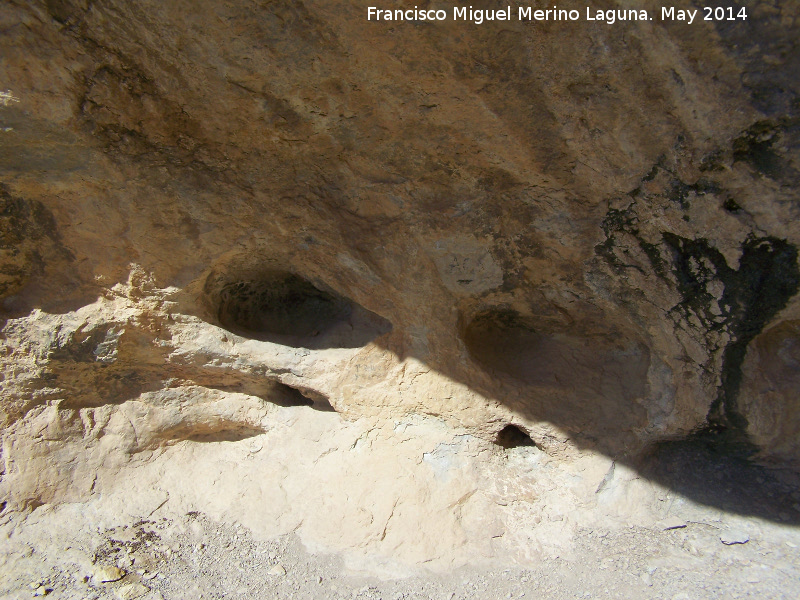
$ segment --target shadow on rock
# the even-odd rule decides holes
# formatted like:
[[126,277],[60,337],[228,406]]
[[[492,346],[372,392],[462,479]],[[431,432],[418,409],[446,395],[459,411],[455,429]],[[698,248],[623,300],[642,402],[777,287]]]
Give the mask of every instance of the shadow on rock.
[[697,503],[738,514],[796,526],[800,525],[800,474],[791,469],[772,467],[754,462],[748,457],[749,449],[739,444],[731,444],[710,434],[702,434],[685,440],[661,442],[628,463],[642,476],[658,484],[668,488]]

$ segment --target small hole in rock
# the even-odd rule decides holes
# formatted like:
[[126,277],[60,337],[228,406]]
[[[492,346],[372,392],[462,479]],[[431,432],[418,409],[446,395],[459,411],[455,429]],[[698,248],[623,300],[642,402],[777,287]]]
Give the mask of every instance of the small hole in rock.
[[286,407],[297,406],[306,406],[324,412],[336,412],[327,397],[313,390],[304,389],[300,390],[284,384],[278,383],[276,388],[279,393],[274,395],[270,400],[280,406]]
[[520,428],[512,424],[507,424],[496,436],[495,443],[505,449],[511,449],[519,447],[535,447],[535,444],[529,435]]
[[270,401],[282,407],[313,406],[313,401],[309,398],[303,395],[299,390],[283,384],[276,384],[275,390],[277,393],[270,397]]

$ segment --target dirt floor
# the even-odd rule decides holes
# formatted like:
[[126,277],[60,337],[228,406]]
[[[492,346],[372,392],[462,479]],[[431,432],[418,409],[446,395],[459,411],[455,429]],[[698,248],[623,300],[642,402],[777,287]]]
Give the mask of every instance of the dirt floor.
[[579,529],[567,556],[546,556],[525,568],[512,565],[473,566],[446,573],[431,573],[422,564],[408,577],[384,580],[349,567],[339,554],[310,553],[294,534],[259,540],[242,525],[217,522],[201,512],[162,516],[158,510],[149,518],[116,526],[103,525],[106,520],[90,503],[39,507],[28,513],[5,513],[0,521],[0,598],[128,599],[241,598],[432,600],[527,598],[662,598],[672,600],[719,598],[796,598],[800,596],[800,498],[794,473],[767,469],[741,460],[716,458],[707,448],[683,444],[664,447],[649,458],[650,476],[668,482],[674,490],[662,500],[672,504],[671,517],[651,528]]
[[83,543],[76,541],[55,553],[32,550],[25,559],[16,562],[15,588],[1,597],[19,599],[46,595],[53,598],[112,599],[254,598],[428,600],[527,598],[663,598],[677,600],[713,598],[796,598],[800,588],[800,564],[796,544],[755,537],[744,531],[734,532],[735,541],[750,541],[728,545],[720,542],[721,529],[705,523],[689,523],[684,527],[659,532],[637,528],[612,533],[600,530],[582,531],[573,558],[544,559],[538,568],[464,569],[445,575],[424,575],[385,581],[349,572],[336,556],[310,555],[292,534],[270,541],[257,541],[245,530],[211,521],[201,514],[190,514],[179,520],[160,519],[132,524],[128,527],[100,531]]

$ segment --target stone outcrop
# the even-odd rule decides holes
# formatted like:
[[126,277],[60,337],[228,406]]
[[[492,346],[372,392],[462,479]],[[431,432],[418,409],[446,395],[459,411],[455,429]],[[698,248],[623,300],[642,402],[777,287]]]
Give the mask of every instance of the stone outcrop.
[[[453,447],[474,456],[520,450],[586,466],[592,495],[612,460],[626,460],[656,442],[708,434],[762,459],[796,462],[800,458],[797,349],[800,336],[797,199],[800,176],[800,60],[797,5],[784,2],[759,2],[746,21],[682,23],[366,23],[366,2],[126,2],[114,0],[11,0],[0,5],[0,265],[3,463],[0,493],[9,508],[88,499],[131,465],[154,459],[199,442],[256,440],[297,408],[319,461],[325,456],[319,419],[329,418],[339,449],[357,422],[377,432],[376,457],[363,468],[377,472],[395,442],[428,457],[413,468],[458,469]],[[466,527],[465,541],[500,527],[487,507],[504,495],[509,504],[532,501],[522,484],[482,498],[440,529]],[[396,513],[372,497],[383,517],[345,519],[359,546],[392,538],[373,529]],[[444,495],[458,507],[493,478],[474,464],[467,480]],[[304,489],[292,489],[275,505],[287,511],[279,530],[291,530]],[[419,429],[439,453],[395,432],[420,418],[434,420]],[[418,498],[435,496],[431,482],[414,480]],[[467,436],[455,446],[435,446],[447,436]],[[503,463],[502,476],[512,483],[516,467]],[[418,551],[428,561],[444,549]]]

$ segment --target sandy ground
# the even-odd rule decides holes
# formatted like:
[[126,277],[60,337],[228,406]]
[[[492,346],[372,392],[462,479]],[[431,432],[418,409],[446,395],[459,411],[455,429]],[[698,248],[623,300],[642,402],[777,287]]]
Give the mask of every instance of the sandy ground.
[[[102,497],[85,503],[40,506],[26,513],[8,511],[0,516],[0,599],[23,599],[39,597],[94,600],[139,598],[146,600],[248,598],[430,600],[529,598],[662,598],[672,600],[719,598],[800,598],[800,498],[793,473],[773,471],[752,464],[714,461],[684,446],[666,448],[650,467],[651,476],[671,484],[670,516],[651,526],[578,527],[565,555],[545,554],[523,566],[500,560],[434,573],[420,563],[399,578],[382,578],[349,562],[342,553],[309,552],[296,532],[270,537],[259,536],[239,522],[218,520],[201,511],[178,514],[158,506],[148,518],[109,519]],[[728,505],[727,513],[715,505]],[[417,536],[430,535],[422,529]]]
[[292,534],[267,541],[256,541],[246,529],[210,521],[205,515],[193,513],[177,519],[161,518],[92,533],[80,526],[80,534],[59,549],[59,532],[45,531],[56,511],[47,518],[30,518],[26,524],[15,527],[14,518],[3,526],[3,535],[10,535],[17,558],[5,561],[4,599],[20,599],[46,595],[53,598],[114,599],[253,598],[431,600],[510,598],[663,598],[677,600],[712,598],[796,598],[800,588],[800,562],[796,543],[752,536],[746,531],[733,532],[734,542],[749,538],[746,543],[725,544],[720,541],[721,529],[702,523],[689,523],[684,527],[663,531],[633,527],[626,531],[581,530],[574,558],[544,559],[537,568],[463,568],[446,575],[427,574],[392,580],[382,580],[347,571],[338,555],[310,555]]

